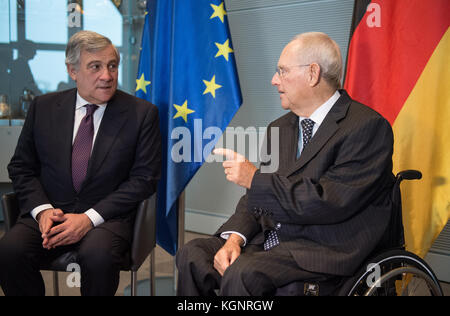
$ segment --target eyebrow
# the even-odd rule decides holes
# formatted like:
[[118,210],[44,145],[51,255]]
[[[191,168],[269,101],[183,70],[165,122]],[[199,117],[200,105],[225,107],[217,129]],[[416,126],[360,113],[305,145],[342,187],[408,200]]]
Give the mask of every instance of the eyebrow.
[[101,63],[101,61],[99,60],[95,60],[90,62],[86,65],[89,66],[96,63]]
[[[100,60],[94,60],[90,62],[87,64],[87,68],[88,67],[96,63],[104,63]],[[105,64],[117,63],[119,62],[115,59],[114,59],[109,61]]]

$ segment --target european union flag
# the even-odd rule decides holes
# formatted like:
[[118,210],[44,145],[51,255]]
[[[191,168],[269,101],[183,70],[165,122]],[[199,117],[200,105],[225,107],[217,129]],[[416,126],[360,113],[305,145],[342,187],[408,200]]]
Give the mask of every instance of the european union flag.
[[177,248],[177,231],[176,200],[210,153],[223,132],[242,103],[242,99],[224,2],[220,0],[149,0],[147,4],[146,18],[143,32],[142,45],[137,82],[136,95],[149,101],[158,106],[160,112],[161,130],[163,137],[163,163],[162,178],[158,188],[157,243],[171,254],[175,255]]

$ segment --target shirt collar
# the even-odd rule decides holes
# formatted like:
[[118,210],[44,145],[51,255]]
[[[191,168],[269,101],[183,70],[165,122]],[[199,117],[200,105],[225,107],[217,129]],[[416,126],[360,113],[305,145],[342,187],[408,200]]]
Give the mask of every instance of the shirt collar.
[[[74,109],[77,110],[86,105],[91,103],[82,98],[78,92],[77,90],[76,108]],[[104,108],[107,106],[107,103],[102,103],[104,104],[95,104],[98,106]]]
[[[336,91],[329,99],[313,112],[313,114],[308,118],[312,120],[313,120],[315,124],[314,127],[319,127],[325,118],[328,113],[336,102],[340,97],[340,95],[339,91]],[[304,119],[306,119],[306,117],[299,117],[299,124]]]

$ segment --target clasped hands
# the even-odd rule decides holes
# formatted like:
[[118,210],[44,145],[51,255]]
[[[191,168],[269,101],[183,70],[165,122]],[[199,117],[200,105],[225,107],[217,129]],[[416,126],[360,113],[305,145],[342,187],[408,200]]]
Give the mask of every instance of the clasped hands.
[[[87,215],[83,214],[66,214],[60,209],[47,209],[38,214],[37,219],[43,240],[42,247],[49,250],[56,247],[73,244],[82,239],[93,226],[91,221]],[[55,226],[54,224],[59,224]]]

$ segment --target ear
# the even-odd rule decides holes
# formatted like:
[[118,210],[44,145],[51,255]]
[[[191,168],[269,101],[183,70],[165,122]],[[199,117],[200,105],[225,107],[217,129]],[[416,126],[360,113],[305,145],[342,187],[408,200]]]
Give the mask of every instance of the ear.
[[316,63],[312,63],[310,66],[309,83],[312,88],[318,84],[319,84],[320,80],[321,70],[320,65]]
[[68,73],[72,80],[76,82],[77,74],[78,71],[75,66],[68,64],[66,64],[67,70]]

